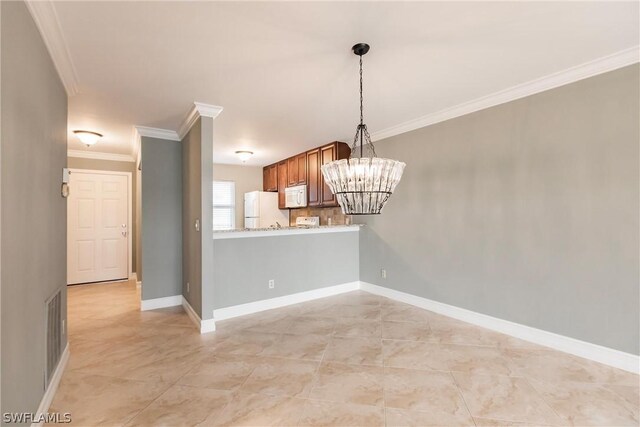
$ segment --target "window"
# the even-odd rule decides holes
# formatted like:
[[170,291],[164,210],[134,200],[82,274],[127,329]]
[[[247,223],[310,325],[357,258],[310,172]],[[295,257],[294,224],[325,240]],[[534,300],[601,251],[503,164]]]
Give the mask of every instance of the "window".
[[232,181],[213,181],[213,230],[226,230],[235,228],[235,183]]

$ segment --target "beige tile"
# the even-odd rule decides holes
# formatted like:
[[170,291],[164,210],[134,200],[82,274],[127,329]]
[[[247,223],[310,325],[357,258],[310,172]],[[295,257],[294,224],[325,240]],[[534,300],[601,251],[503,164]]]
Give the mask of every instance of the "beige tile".
[[471,413],[475,417],[524,422],[546,425],[563,425],[562,421],[529,383],[524,379],[493,375],[473,375],[461,373],[454,373],[454,378],[461,391],[467,406]]
[[409,322],[429,322],[429,312],[427,311],[410,305],[395,303],[396,304],[384,305],[381,308],[381,314],[382,320],[388,321]]
[[563,419],[566,424],[577,426],[638,426],[640,422],[638,408],[621,396],[599,384],[565,382],[561,384],[530,380],[531,384]]
[[632,406],[636,408],[640,407],[640,385],[631,386],[619,385],[615,385],[605,384],[604,387],[616,393],[620,396],[626,399]]
[[448,417],[440,418],[438,414],[428,412],[390,408],[385,409],[386,427],[440,427],[445,426],[449,427],[460,426],[474,426],[474,421],[470,418],[454,418]]
[[[446,372],[426,371],[392,368],[384,368],[384,391],[385,407],[425,412],[429,413],[431,423],[445,425],[472,425],[473,421],[455,382],[451,374]],[[427,422],[427,417],[422,417],[423,422]]]
[[301,316],[299,317],[294,317],[289,329],[287,332],[291,334],[302,335],[312,334],[319,335],[330,335],[334,333],[335,321],[331,318],[307,317]]
[[475,417],[473,419],[477,427],[512,427],[510,426],[519,427],[538,427],[543,426],[540,424],[534,424],[530,423],[520,422],[505,420],[498,420],[485,418]]
[[288,316],[282,318],[273,320],[269,320],[256,323],[250,325],[245,328],[246,331],[261,332],[276,333],[284,333],[288,331],[291,325],[292,318]]
[[432,333],[428,323],[421,322],[408,322],[382,321],[382,338],[385,339],[400,340],[423,341],[428,341],[432,340]]
[[231,401],[231,393],[225,391],[179,386],[173,386],[154,401],[128,423],[127,426],[165,426],[196,425],[203,422],[208,418],[210,419],[218,417],[227,404]]
[[377,320],[367,320],[355,318],[344,318],[335,325],[335,336],[346,337],[364,337],[381,338],[381,321]]
[[304,406],[303,415],[298,426],[340,426],[345,427],[354,426],[365,427],[384,426],[384,409],[380,407],[364,405],[359,405],[351,403],[342,403],[307,400]]
[[[468,403],[478,425],[638,425],[639,405],[638,376],[464,323],[429,311],[359,291],[219,322],[215,333],[199,334],[181,307],[139,312],[139,290],[132,281],[122,283],[68,288],[68,314],[71,357],[52,410],[70,410],[77,425],[180,425],[184,424],[281,425],[361,425],[380,425],[386,399],[386,425],[473,425],[463,410]],[[466,402],[461,406],[446,376],[455,377]],[[227,406],[222,405],[230,395],[234,396]],[[303,399],[284,395],[309,396]]]
[[215,353],[219,353],[245,355],[256,355],[262,353],[270,346],[277,342],[280,337],[280,334],[244,331],[239,331],[230,335],[225,339],[213,346],[212,349]]
[[319,370],[309,397],[313,399],[323,400],[337,402],[344,402],[371,405],[383,406],[383,373],[382,368],[370,366],[361,366],[333,363],[323,363]]
[[196,366],[179,380],[178,384],[197,387],[201,387],[225,390],[234,390],[241,386],[251,373],[258,363],[254,357],[234,355],[217,354],[208,358]]
[[448,364],[449,370],[459,372],[482,374],[509,375],[513,375],[515,371],[511,360],[499,348],[460,345],[441,345],[440,348],[448,353]]
[[88,375],[76,372],[66,372],[63,377],[50,409],[49,412],[71,413],[73,424],[82,426],[93,425],[121,425],[125,423],[165,391],[169,387],[161,383],[149,383],[95,375]]
[[301,399],[283,396],[271,396],[259,394],[237,394],[227,406],[220,416],[215,419],[205,421],[202,425],[229,426],[296,426],[302,414],[303,405],[305,401]]
[[268,359],[260,362],[250,375],[242,386],[241,391],[245,393],[258,393],[272,395],[282,395],[298,397],[307,397],[310,391],[313,378],[318,366],[318,362],[284,359]]
[[323,361],[330,362],[337,362],[349,364],[356,364],[382,366],[382,343],[380,339],[376,338],[350,337],[335,337],[334,335],[325,351]]
[[275,343],[264,350],[260,355],[267,356],[271,356],[296,359],[317,360],[321,360],[325,350],[330,340],[329,336],[323,335],[303,335],[283,334]]
[[[480,346],[505,347],[509,342],[508,337],[502,334],[452,319],[446,318],[446,320],[430,320],[431,332],[430,341],[448,344],[473,345]],[[511,344],[515,346],[517,341],[512,341]],[[440,315],[438,319],[443,318]]]
[[606,383],[624,385],[637,386],[639,381],[638,375],[607,366],[571,355],[552,350],[539,350],[533,351],[526,349],[508,349],[504,352],[512,360],[514,368],[518,374],[530,378],[550,382],[573,382]]
[[384,366],[390,367],[433,370],[448,371],[450,355],[438,344],[414,341],[404,341],[382,340]]
[[335,305],[336,316],[341,317],[352,317],[360,319],[375,320],[380,320],[381,316],[381,310],[379,306],[365,305]]

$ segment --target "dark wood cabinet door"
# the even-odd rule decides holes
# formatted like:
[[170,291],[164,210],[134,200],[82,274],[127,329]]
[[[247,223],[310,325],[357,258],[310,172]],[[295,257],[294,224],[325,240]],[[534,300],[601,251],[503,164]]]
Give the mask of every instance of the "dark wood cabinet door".
[[277,183],[278,199],[279,209],[285,209],[286,196],[285,195],[285,189],[287,186],[287,171],[288,167],[287,162],[286,160],[277,164]]
[[297,176],[298,180],[297,184],[300,185],[306,184],[307,180],[307,171],[306,169],[307,157],[306,153],[304,153],[297,156],[296,155],[297,161],[297,170],[298,168]]
[[269,167],[264,167],[263,170],[263,191],[270,191],[268,190],[269,172]]
[[287,160],[287,171],[288,177],[287,182],[288,186],[294,186],[299,183],[298,170],[298,157],[292,157]]
[[307,151],[306,156],[307,178],[308,206],[316,206],[320,205],[321,201],[320,176],[320,150],[318,149]]
[[267,191],[272,192],[278,191],[278,173],[277,164],[266,166],[263,170],[263,191]]
[[[320,182],[321,196],[321,206],[336,206],[337,202],[335,196],[331,191],[329,187],[325,182],[324,178],[321,171],[319,171]],[[329,163],[337,159],[337,146],[335,143],[323,147],[320,149],[321,163],[323,165]]]

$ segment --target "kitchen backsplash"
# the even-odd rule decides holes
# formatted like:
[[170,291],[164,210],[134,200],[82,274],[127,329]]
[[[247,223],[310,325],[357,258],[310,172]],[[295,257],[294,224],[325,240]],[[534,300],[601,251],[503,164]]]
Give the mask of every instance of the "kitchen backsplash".
[[326,208],[320,208],[309,207],[305,208],[290,209],[290,225],[294,226],[296,222],[296,218],[302,216],[318,216],[320,219],[320,225],[328,225],[329,219],[331,217],[331,225],[342,225],[346,224],[346,219],[348,216],[343,214],[340,207]]

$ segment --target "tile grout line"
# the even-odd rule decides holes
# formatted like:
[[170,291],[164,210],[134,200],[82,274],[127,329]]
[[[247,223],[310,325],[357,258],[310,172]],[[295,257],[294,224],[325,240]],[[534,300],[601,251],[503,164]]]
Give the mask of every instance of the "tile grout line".
[[472,413],[462,391],[462,390],[458,384],[456,379],[452,371],[448,371],[449,374],[453,380],[455,386],[458,391],[458,393],[462,399],[466,409],[471,419],[475,426],[477,426],[476,422],[475,417]]

